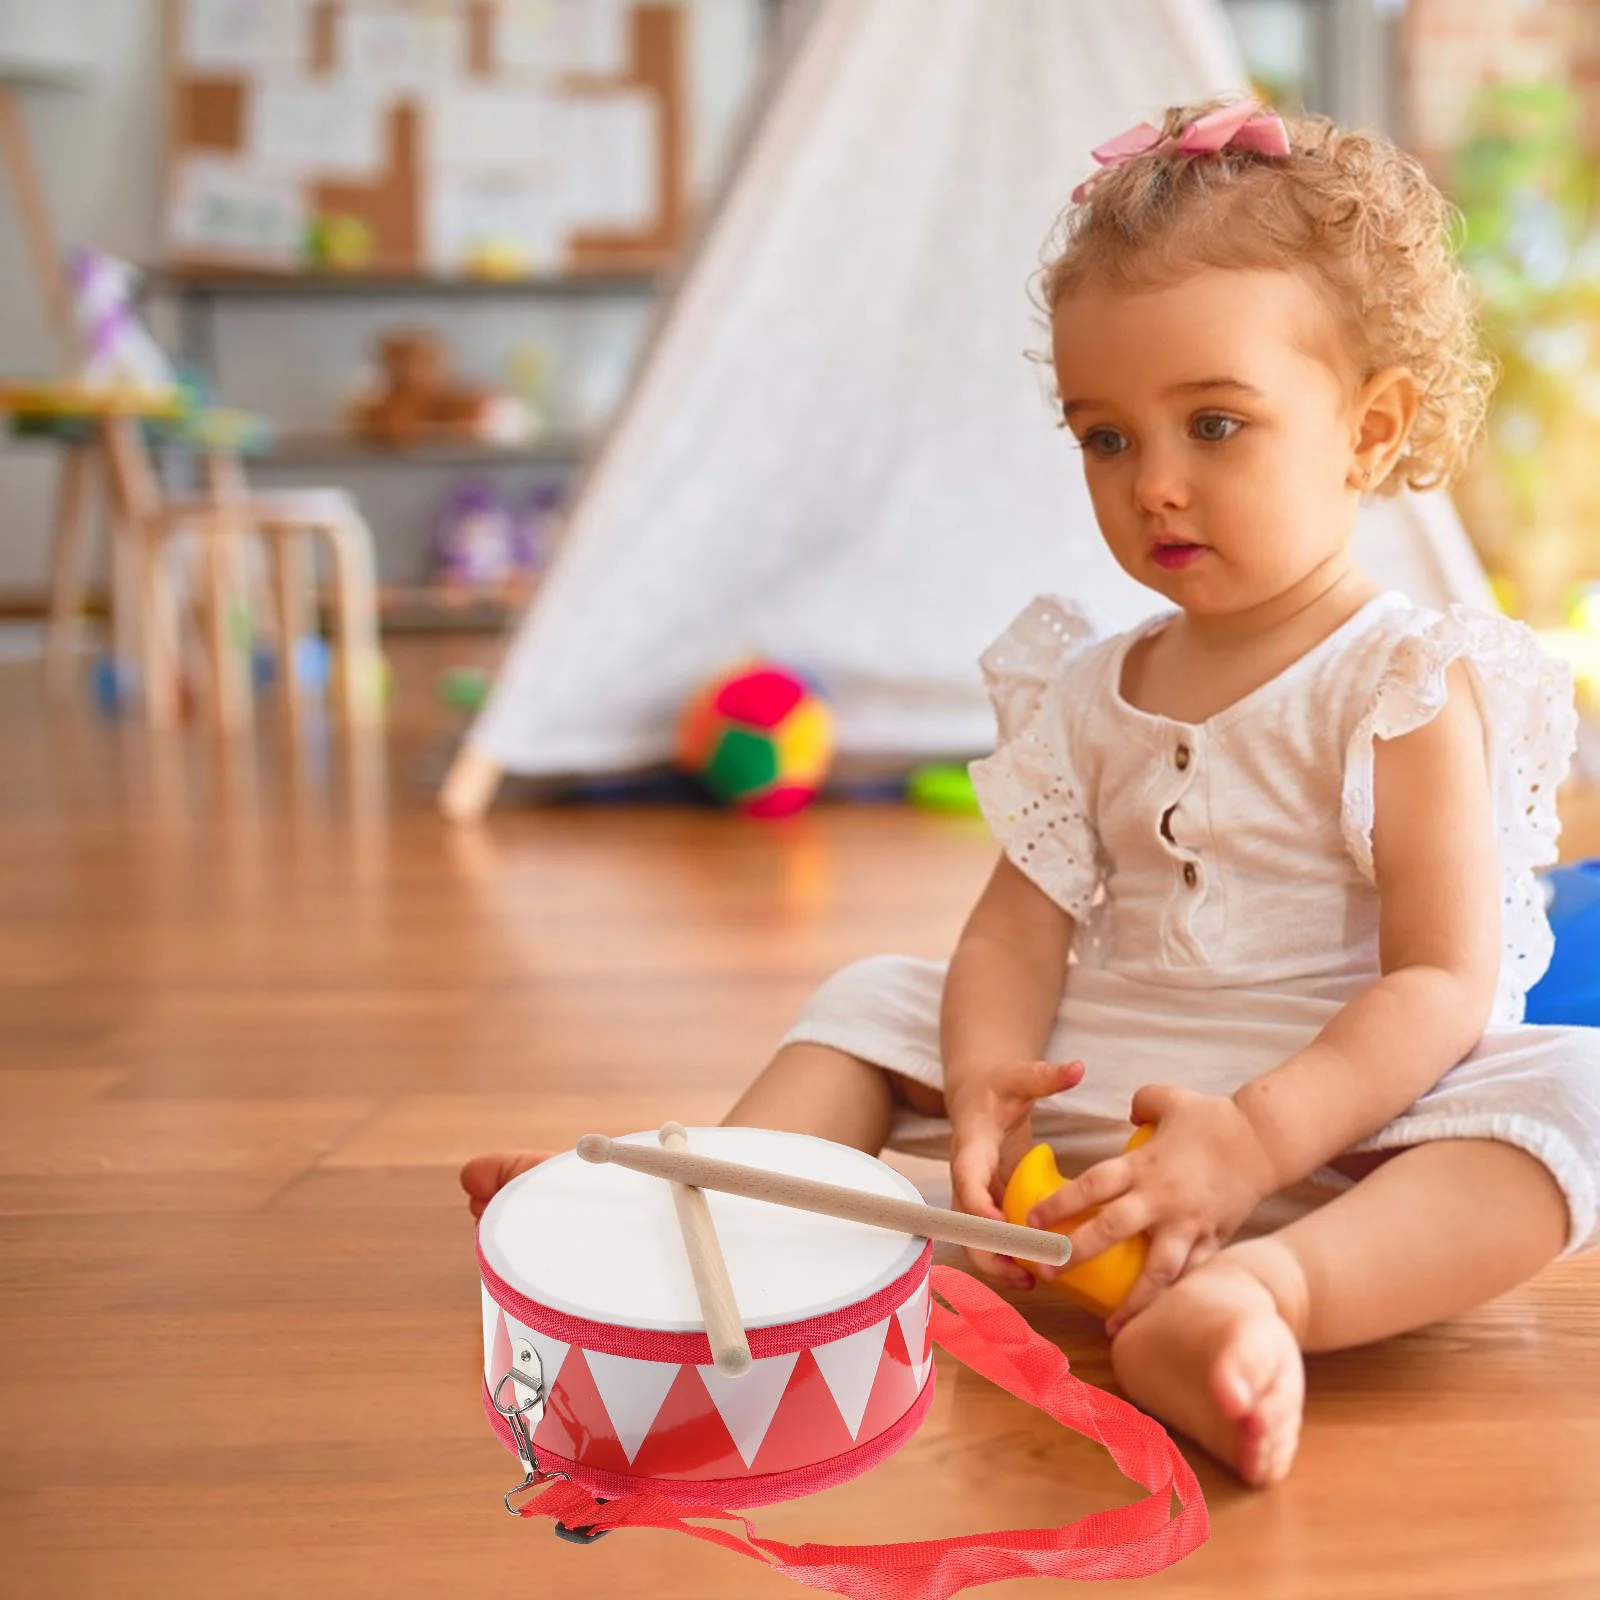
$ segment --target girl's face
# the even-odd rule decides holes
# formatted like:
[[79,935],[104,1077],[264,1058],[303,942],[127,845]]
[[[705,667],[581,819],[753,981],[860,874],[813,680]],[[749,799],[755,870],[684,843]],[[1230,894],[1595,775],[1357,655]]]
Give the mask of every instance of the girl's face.
[[1351,481],[1360,427],[1352,411],[1354,380],[1337,372],[1338,342],[1333,316],[1311,286],[1293,272],[1210,269],[1167,287],[1137,293],[1086,287],[1064,298],[1053,317],[1053,355],[1065,420],[1083,450],[1086,480],[1102,534],[1123,570],[1188,612],[1221,614],[1264,604],[1325,565],[1346,560],[1359,496]]

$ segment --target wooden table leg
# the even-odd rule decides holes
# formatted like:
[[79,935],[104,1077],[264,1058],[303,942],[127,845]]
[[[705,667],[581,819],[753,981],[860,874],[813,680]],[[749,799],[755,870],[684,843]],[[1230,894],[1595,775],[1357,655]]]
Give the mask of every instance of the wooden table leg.
[[273,580],[279,661],[279,674],[291,736],[298,736],[304,715],[298,646],[301,628],[305,625],[309,587],[306,536],[294,526],[273,523],[264,529],[273,562]]
[[154,524],[161,497],[138,434],[138,421],[127,416],[111,415],[101,420],[100,431],[109,484],[115,538],[124,543],[137,573],[141,674],[147,721],[153,729],[170,727],[177,721],[179,660],[176,608],[167,577],[169,566],[167,541]]
[[222,732],[232,732],[251,721],[251,691],[248,666],[233,628],[235,586],[232,581],[232,557],[243,528],[231,520],[212,514],[203,531],[206,585],[206,637],[211,679],[211,708],[214,725]]
[[346,718],[353,727],[381,722],[383,710],[382,661],[377,624],[377,596],[372,535],[363,520],[354,515],[318,524],[332,555],[336,598],[336,634],[340,659],[341,695]]
[[52,552],[51,594],[44,661],[46,689],[52,697],[62,698],[72,689],[83,602],[82,552],[85,504],[99,446],[75,443],[66,447],[58,482]]
[[138,627],[141,681],[147,721],[152,728],[167,729],[178,723],[180,711],[180,678],[179,633],[176,602],[170,581],[171,553],[168,542],[136,521],[127,526],[126,535],[137,569],[139,605]]

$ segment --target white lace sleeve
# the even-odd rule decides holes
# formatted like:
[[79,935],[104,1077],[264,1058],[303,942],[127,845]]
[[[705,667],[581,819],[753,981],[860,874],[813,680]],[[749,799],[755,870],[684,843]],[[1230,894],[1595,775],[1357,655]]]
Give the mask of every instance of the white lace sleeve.
[[996,714],[1001,745],[994,754],[971,765],[970,771],[983,815],[1010,860],[1071,916],[1081,921],[1087,914],[1099,881],[1098,846],[1073,773],[1068,741],[1069,706],[1063,695],[1063,675],[1068,664],[1096,641],[1093,626],[1078,608],[1051,597],[1033,601],[981,658],[980,665]]
[[1496,1020],[1520,1021],[1525,996],[1549,965],[1554,945],[1536,870],[1557,860],[1559,828],[1556,794],[1574,755],[1577,727],[1570,668],[1543,653],[1531,628],[1510,619],[1464,606],[1454,606],[1398,639],[1346,750],[1341,819],[1344,842],[1362,874],[1373,882],[1373,740],[1397,738],[1429,722],[1448,702],[1447,669],[1458,658],[1469,663],[1485,725],[1495,779],[1495,801],[1503,890],[1501,974],[1495,1009]]

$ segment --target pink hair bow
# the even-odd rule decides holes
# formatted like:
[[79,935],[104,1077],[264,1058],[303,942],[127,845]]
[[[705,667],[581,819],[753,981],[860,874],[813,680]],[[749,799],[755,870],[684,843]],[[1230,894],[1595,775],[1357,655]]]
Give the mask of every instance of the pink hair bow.
[[1072,194],[1073,203],[1081,203],[1097,178],[1139,156],[1150,153],[1192,155],[1210,154],[1229,148],[1280,158],[1290,154],[1289,138],[1281,117],[1249,99],[1239,99],[1199,116],[1178,134],[1164,139],[1159,129],[1148,123],[1140,123],[1092,151],[1093,157],[1102,169],[1080,183]]

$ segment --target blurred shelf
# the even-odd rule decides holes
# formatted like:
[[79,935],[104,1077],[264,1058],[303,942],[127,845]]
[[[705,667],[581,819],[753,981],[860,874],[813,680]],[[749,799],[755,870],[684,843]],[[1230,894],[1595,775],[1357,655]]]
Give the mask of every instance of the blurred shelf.
[[464,592],[433,584],[407,585],[382,585],[379,597],[380,627],[387,633],[444,632],[503,632],[512,626],[526,607],[531,591],[515,598],[495,593]]
[[538,296],[563,297],[649,296],[660,290],[666,280],[666,270],[541,274],[506,278],[436,275],[427,273],[332,271],[278,272],[177,265],[154,265],[144,268],[148,290],[195,298],[280,299],[327,297],[388,297],[421,296],[466,299],[510,298]]
[[586,460],[594,442],[592,436],[567,430],[549,430],[520,445],[500,445],[462,441],[443,441],[402,448],[387,447],[341,432],[282,433],[268,450],[249,455],[249,466],[321,467],[406,464],[440,467],[511,465],[578,466]]

